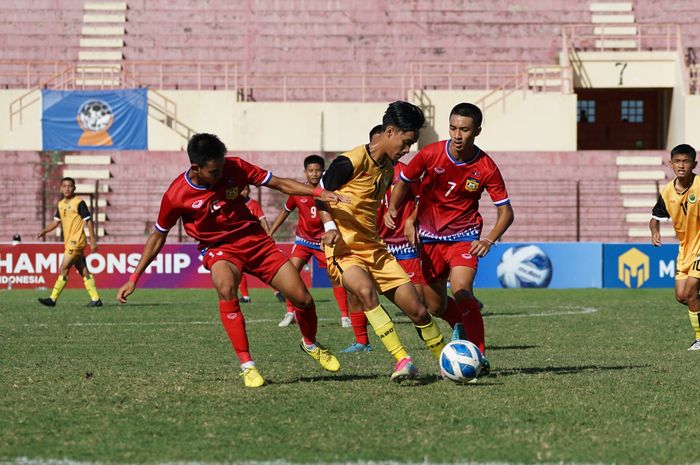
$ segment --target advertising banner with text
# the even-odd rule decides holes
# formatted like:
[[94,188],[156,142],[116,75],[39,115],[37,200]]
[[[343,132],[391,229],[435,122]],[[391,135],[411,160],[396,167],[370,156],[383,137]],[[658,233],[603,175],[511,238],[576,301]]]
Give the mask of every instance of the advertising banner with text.
[[[13,245],[0,243],[0,290],[10,287],[15,289],[44,288],[52,288],[60,269],[64,250],[63,243],[25,243]],[[180,244],[166,244],[160,253],[139,280],[139,288],[212,288],[209,273],[203,266],[195,243],[182,243]],[[143,248],[143,244],[100,244],[97,252],[86,256],[88,266],[95,277],[98,288],[119,288],[129,277],[140,258]],[[83,284],[74,268],[69,275],[67,288],[82,288]],[[248,281],[249,287],[263,287],[263,283],[251,276]],[[291,253],[292,244],[277,244],[286,255]],[[301,274],[308,286],[311,281],[310,272],[305,271]]]

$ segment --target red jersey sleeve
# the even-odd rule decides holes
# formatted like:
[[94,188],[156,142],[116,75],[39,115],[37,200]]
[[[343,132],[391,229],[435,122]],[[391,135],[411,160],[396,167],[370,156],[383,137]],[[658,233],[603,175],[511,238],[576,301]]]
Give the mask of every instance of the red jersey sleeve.
[[494,170],[487,179],[485,184],[485,188],[494,204],[497,206],[505,205],[510,203],[504,180],[498,167],[494,166]]
[[253,215],[261,221],[264,217],[265,219],[265,214],[261,206],[256,200],[250,199],[249,199],[246,204],[248,208]]
[[162,233],[166,233],[174,226],[181,215],[179,211],[173,206],[168,191],[162,196],[161,204],[156,223],[155,228]]
[[426,167],[426,151],[421,151],[401,170],[400,177],[404,182],[411,183],[419,180],[425,171]]
[[291,212],[295,210],[297,206],[296,201],[294,196],[289,196],[284,206],[284,207],[287,212]]
[[272,177],[272,172],[261,168],[246,161],[242,159],[239,159],[239,166],[245,174],[247,179],[247,182],[256,186],[266,185]]

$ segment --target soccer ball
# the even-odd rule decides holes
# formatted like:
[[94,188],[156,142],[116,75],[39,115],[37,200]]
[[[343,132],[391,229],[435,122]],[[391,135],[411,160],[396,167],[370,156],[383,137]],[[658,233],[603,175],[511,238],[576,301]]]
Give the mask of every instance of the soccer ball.
[[552,276],[552,265],[550,259],[542,249],[534,245],[526,245],[508,248],[504,253],[497,268],[497,276],[503,288],[546,288],[550,283]]
[[96,132],[105,130],[111,125],[113,118],[112,110],[107,103],[100,100],[92,100],[84,103],[81,107],[78,114],[78,122],[82,129],[89,131]]
[[449,379],[458,383],[465,383],[477,378],[481,370],[483,361],[483,355],[475,344],[465,340],[455,340],[447,344],[443,349],[440,355],[439,362],[442,373]]

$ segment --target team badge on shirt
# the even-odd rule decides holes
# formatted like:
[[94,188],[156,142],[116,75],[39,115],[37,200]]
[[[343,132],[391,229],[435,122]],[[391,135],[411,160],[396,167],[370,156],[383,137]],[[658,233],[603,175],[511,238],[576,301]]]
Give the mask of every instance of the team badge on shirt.
[[465,187],[467,191],[473,192],[478,190],[480,184],[479,180],[471,177],[470,176],[467,180],[466,185]]
[[691,204],[695,204],[697,200],[696,195],[693,193],[691,193],[688,198],[688,202]]
[[227,189],[226,192],[226,198],[230,200],[235,199],[238,195],[238,187],[232,187],[234,188]]

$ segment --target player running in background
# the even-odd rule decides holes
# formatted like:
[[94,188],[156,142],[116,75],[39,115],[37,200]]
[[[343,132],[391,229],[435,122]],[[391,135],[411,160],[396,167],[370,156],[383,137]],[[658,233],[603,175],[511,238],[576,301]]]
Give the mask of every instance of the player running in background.
[[91,214],[85,202],[79,197],[75,195],[76,188],[74,179],[66,177],[61,180],[60,189],[63,197],[58,203],[56,212],[54,216],[54,220],[37,234],[37,238],[42,238],[48,233],[54,230],[60,225],[63,233],[65,249],[60,272],[52,290],[50,297],[37,299],[41,304],[50,307],[54,307],[58,298],[66,285],[70,269],[74,266],[83,279],[83,283],[89,295],[91,300],[86,306],[91,307],[101,307],[103,304],[98,294],[95,281],[86,264],[84,250],[87,244],[87,239],[84,231],[86,223],[90,237],[91,252],[97,252],[97,245],[94,224],[91,218]]
[[302,334],[301,349],[328,371],[338,371],[340,367],[338,359],[316,341],[317,319],[314,302],[299,274],[263,229],[257,218],[250,213],[240,193],[247,184],[262,185],[293,195],[311,195],[327,202],[339,201],[338,195],[319,188],[313,188],[290,179],[274,177],[270,172],[236,157],[226,157],[226,147],[214,134],[197,134],[190,139],[187,149],[191,165],[189,169],[174,180],[163,196],[155,228],[147,240],[142,256],[129,280],[118,290],[117,298],[122,304],[134,292],[138,279],[165,244],[169,231],[181,217],[186,233],[198,241],[205,268],[211,271],[212,282],[218,293],[220,318],[241,364],[242,376],[246,387],[259,387],[265,383],[251,357],[244,319],[237,297],[237,290],[242,272],[246,272],[279,289],[293,301],[298,310],[299,327]]
[[695,148],[686,144],[681,144],[671,150],[670,164],[676,178],[664,186],[652,211],[652,217],[649,224],[651,232],[651,241],[654,246],[661,246],[660,221],[673,221],[674,229],[679,242],[679,252],[676,260],[675,299],[688,307],[688,314],[696,338],[688,350],[700,350],[700,300],[698,296],[700,289],[700,207],[697,202],[700,198],[700,179],[693,171],[697,165]]
[[[424,289],[425,303],[434,315],[452,314],[456,311],[449,305],[456,305],[466,329],[468,340],[476,344],[483,353],[485,349],[483,321],[479,302],[473,295],[473,285],[479,257],[484,257],[513,222],[514,216],[501,173],[493,160],[473,142],[481,131],[482,114],[477,106],[467,103],[460,103],[451,110],[449,122],[450,139],[431,144],[423,148],[401,172],[399,181],[394,187],[385,219],[387,227],[395,228],[399,206],[407,194],[410,183],[421,183],[421,194],[416,215],[418,227],[409,239],[412,244],[421,244],[421,262],[423,275],[428,284]],[[491,231],[482,238],[483,220],[479,212],[479,199],[486,189],[497,208],[497,220]],[[457,303],[451,303],[447,293],[447,279]]]
[[[297,270],[301,270],[313,256],[321,268],[326,269],[326,258],[321,243],[324,230],[313,197],[309,196],[289,196],[283,208],[273,222],[269,232],[271,237],[286,220],[291,212],[298,208],[299,220],[295,232],[296,236],[290,260]],[[304,160],[304,173],[307,180],[307,184],[315,188],[319,183],[325,167],[325,160],[318,155],[309,155]],[[334,296],[341,311],[341,327],[351,327],[351,322],[348,313],[347,292],[335,281],[333,287]],[[287,299],[287,312],[278,326],[285,327],[295,322],[294,307]]]
[[[265,232],[269,234],[270,230],[270,226],[267,220],[264,212],[259,202],[250,197],[250,186],[247,184],[241,192],[241,194],[245,200],[245,203],[247,207],[254,216],[258,218]],[[239,284],[239,288],[241,295],[240,301],[243,303],[250,303],[251,301],[249,294],[246,275],[244,273]],[[284,298],[279,291],[275,290],[275,294],[279,301],[283,301]]]
[[390,104],[383,117],[383,131],[373,144],[362,145],[337,157],[323,176],[321,185],[348,197],[349,203],[327,205],[317,201],[325,230],[324,239],[329,275],[357,297],[365,311],[367,319],[386,348],[397,361],[391,379],[397,382],[415,377],[418,371],[412,359],[400,341],[390,317],[379,302],[377,291],[385,295],[407,314],[414,324],[420,336],[437,359],[444,345],[443,336],[420,299],[410,279],[387,249],[377,232],[377,214],[381,200],[393,177],[393,163],[407,153],[418,137],[425,120],[422,110],[415,105],[400,101]]

